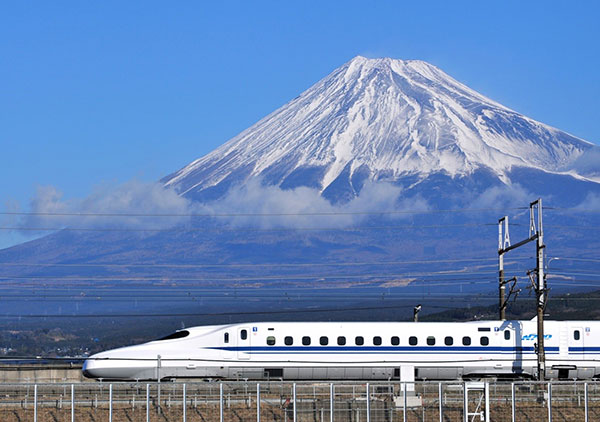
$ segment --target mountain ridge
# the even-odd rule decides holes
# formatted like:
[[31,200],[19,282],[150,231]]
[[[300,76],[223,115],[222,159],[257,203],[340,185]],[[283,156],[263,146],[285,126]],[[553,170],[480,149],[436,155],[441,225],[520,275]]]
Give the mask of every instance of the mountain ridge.
[[[418,302],[430,309],[453,306],[463,300],[478,304],[497,299],[497,218],[509,215],[515,240],[528,234],[527,204],[543,196],[545,254],[562,260],[546,269],[552,294],[590,289],[595,278],[600,240],[591,229],[600,227],[599,215],[591,211],[600,204],[600,148],[517,113],[480,95],[426,62],[355,58],[221,147],[152,186],[129,185],[77,205],[59,200],[54,193],[38,201],[33,215],[23,221],[24,227],[61,227],[65,228],[27,243],[0,250],[3,327],[20,327],[29,316],[72,315],[82,321],[79,333],[105,326],[120,336],[136,324],[117,322],[112,315],[169,314],[174,309],[231,321],[234,309],[247,316],[274,308],[314,312],[315,305],[335,307],[351,302],[372,308],[403,306],[408,314]],[[526,273],[535,263],[526,247],[505,260],[506,279],[517,276],[524,291],[530,283]],[[32,325],[54,323],[45,318],[32,320]],[[375,319],[379,311],[367,311],[361,317]]]
[[514,167],[526,167],[598,182],[597,169],[591,171],[592,178],[580,173],[572,166],[588,151],[598,149],[593,144],[522,115],[480,94],[446,74],[435,66],[419,60],[369,59],[358,56],[343,65],[287,103],[218,148],[163,179],[164,185],[174,188],[182,195],[198,199],[214,199],[236,184],[241,184],[254,177],[262,178],[265,184],[287,189],[302,186],[314,188],[325,194],[336,185],[356,196],[366,180],[396,182],[408,176],[417,176],[423,179],[435,173],[442,173],[453,177],[468,177],[479,169],[490,169],[503,184],[511,185],[509,174]]

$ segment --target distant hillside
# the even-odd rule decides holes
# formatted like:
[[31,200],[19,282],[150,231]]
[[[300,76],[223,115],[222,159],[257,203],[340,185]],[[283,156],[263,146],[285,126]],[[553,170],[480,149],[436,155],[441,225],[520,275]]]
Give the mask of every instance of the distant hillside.
[[[600,299],[600,290],[591,292],[575,294],[566,294],[555,297],[550,296],[545,314],[547,319],[552,320],[600,320],[600,307],[597,306]],[[424,321],[459,321],[482,320],[493,320],[498,318],[498,310],[497,305],[486,306],[456,309],[425,315],[420,319]],[[530,297],[520,297],[516,301],[509,304],[506,314],[508,319],[523,320],[528,320],[534,318],[536,313],[536,306],[534,298]]]
[[[233,310],[212,316],[204,315],[179,317],[147,318],[138,317],[122,318],[71,318],[15,321],[5,324],[6,329],[0,330],[0,345],[6,350],[0,349],[0,357],[7,356],[75,356],[148,341],[161,337],[179,328],[191,326],[256,321],[410,321],[413,303],[393,301],[380,302],[374,304],[365,303],[339,307],[323,304],[316,308],[307,307],[282,311],[274,305],[256,304],[252,313],[237,313]],[[600,295],[599,291],[582,294],[569,294],[551,297],[547,311],[547,318],[553,320],[600,320],[600,310],[597,305]],[[424,306],[420,321],[451,321],[494,320],[499,318],[496,305],[455,309],[434,313],[428,313],[433,307],[424,302]],[[531,320],[535,313],[535,303],[530,297],[522,297],[508,306],[507,315],[509,319]],[[191,310],[183,308],[178,310],[182,313]]]

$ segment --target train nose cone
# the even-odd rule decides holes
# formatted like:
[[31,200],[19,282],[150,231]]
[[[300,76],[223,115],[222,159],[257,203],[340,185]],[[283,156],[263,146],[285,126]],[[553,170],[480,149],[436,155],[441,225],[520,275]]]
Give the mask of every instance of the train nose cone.
[[114,360],[110,351],[106,352],[103,352],[89,356],[84,362],[82,369],[83,375],[88,378],[101,379],[114,379],[118,377],[120,371],[116,370],[115,366],[118,367],[121,360]]
[[94,378],[92,379],[98,378],[98,377],[93,370],[85,369],[85,366],[83,370],[82,368],[82,373],[84,377],[89,378]]
[[97,374],[95,372],[91,367],[90,369],[90,361],[88,360],[86,360],[83,365],[82,370],[83,376],[87,378],[97,378]]
[[128,380],[151,379],[155,376],[156,366],[152,364],[153,361],[148,362],[134,357],[125,349],[120,351],[109,351],[90,356],[85,361],[82,368],[82,372],[85,377],[90,378],[108,380]]
[[82,371],[83,375],[87,378],[102,378],[102,365],[99,365],[98,362],[99,354],[88,357],[84,362],[82,367]]

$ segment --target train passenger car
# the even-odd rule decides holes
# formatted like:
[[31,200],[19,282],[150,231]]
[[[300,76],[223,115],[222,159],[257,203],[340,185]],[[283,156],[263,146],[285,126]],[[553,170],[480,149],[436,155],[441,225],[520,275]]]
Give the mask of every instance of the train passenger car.
[[[537,372],[537,322],[533,321],[491,321],[435,323],[429,322],[265,322],[196,327],[180,330],[160,340],[99,353],[89,357],[83,367],[84,376],[107,380],[149,380],[178,378],[320,380],[417,379],[440,380],[473,377],[534,377]],[[564,379],[589,379],[600,375],[600,321],[545,321],[546,377]]]

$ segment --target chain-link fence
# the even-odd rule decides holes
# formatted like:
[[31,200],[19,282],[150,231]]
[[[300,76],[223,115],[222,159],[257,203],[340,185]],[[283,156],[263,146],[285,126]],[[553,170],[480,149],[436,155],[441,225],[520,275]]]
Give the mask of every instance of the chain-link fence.
[[341,422],[492,421],[496,422],[529,421],[600,421],[600,383],[594,382],[453,382],[380,383],[328,382],[208,382],[132,383],[31,384],[0,384],[0,422],[74,422],[176,422],[241,422],[245,421],[302,422]]

